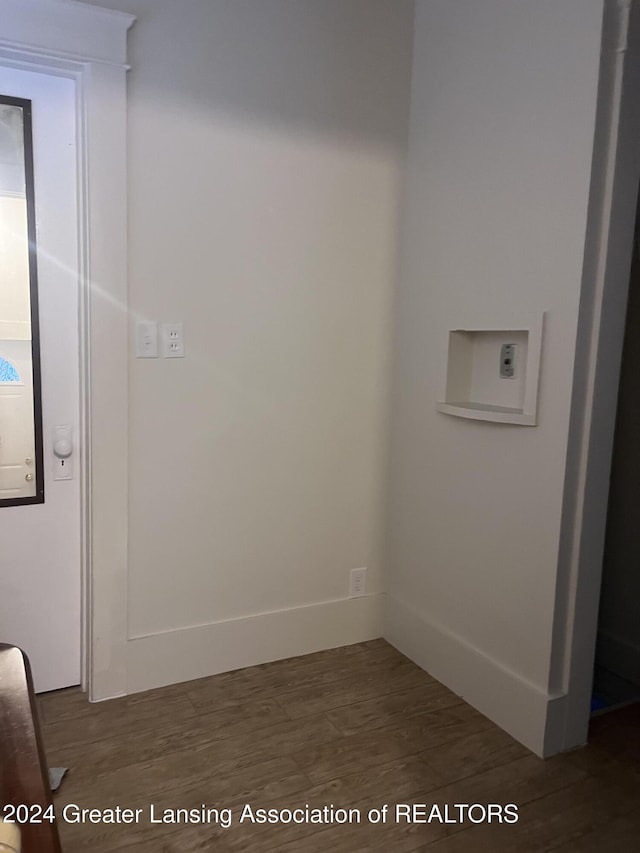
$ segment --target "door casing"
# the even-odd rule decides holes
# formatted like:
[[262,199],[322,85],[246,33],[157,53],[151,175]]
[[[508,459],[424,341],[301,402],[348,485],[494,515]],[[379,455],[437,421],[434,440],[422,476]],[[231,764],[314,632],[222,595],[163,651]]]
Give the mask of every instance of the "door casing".
[[127,516],[128,372],[126,128],[126,33],[136,18],[127,14],[62,0],[0,0],[3,31],[0,41],[0,65],[72,78],[76,85],[76,99],[79,205],[79,247],[80,427],[78,464],[81,493],[82,633],[82,684],[92,702],[127,693]]

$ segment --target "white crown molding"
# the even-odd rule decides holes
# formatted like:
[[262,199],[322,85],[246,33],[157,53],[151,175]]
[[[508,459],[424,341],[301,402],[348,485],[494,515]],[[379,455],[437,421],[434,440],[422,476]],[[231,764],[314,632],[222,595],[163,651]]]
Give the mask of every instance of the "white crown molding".
[[[63,4],[83,11],[93,15],[111,18],[116,20],[120,20],[125,29],[129,28],[135,20],[135,16],[129,13],[82,2],[79,0],[35,0],[35,2],[43,3],[49,5],[55,3],[59,5]],[[619,2],[631,2],[631,0],[619,0]],[[20,0],[23,4],[25,0]]]
[[[135,20],[135,16],[126,13],[89,5],[75,0],[0,0],[0,46],[13,48],[36,55],[55,56],[65,60],[98,62],[127,67],[127,32]],[[82,51],[78,52],[78,44],[82,45]]]

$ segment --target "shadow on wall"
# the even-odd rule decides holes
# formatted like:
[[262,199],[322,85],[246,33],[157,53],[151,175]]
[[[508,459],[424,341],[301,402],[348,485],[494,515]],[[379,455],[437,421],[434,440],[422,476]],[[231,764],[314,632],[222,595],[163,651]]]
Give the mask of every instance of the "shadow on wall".
[[[398,128],[407,125],[406,100],[396,98],[399,74],[409,79],[412,51],[408,50],[404,69],[397,61],[399,39],[410,45],[414,11],[414,0],[324,0],[187,0],[164,2],[149,0],[89,0],[94,5],[114,7],[137,15],[140,23],[130,31],[131,94],[134,99],[167,100],[167,121],[172,121],[184,109],[193,121],[194,111],[222,112],[237,120],[262,122],[276,128],[282,124],[312,133],[345,135],[355,140],[398,148]],[[391,72],[383,77],[379,67],[387,67]]]

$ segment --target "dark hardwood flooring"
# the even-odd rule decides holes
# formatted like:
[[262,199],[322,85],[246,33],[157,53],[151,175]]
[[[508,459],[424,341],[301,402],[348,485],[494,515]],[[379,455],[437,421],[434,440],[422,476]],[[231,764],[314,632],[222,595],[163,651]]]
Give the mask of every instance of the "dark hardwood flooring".
[[[58,816],[66,804],[102,809],[120,807],[142,810],[137,824],[59,823],[65,853],[123,851],[146,853],[192,853],[196,851],[278,851],[290,853],[406,852],[451,853],[553,851],[574,853],[638,851],[640,842],[640,705],[594,719],[589,747],[545,761],[539,759],[382,640],[250,668],[93,705],[76,688],[38,697],[48,764],[70,768],[55,801]],[[394,804],[439,804],[443,818],[445,804],[517,804],[518,823],[396,823],[393,813]],[[360,809],[362,824],[239,824],[244,803],[259,808],[323,807]],[[149,804],[154,803],[156,819],[166,809],[210,807],[232,808],[233,825],[149,823]],[[369,824],[368,811],[388,803],[392,811],[385,825]]]

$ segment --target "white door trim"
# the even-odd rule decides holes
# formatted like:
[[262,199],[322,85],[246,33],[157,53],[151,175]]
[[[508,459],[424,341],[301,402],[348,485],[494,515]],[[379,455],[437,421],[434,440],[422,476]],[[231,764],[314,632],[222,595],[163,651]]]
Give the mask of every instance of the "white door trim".
[[2,35],[0,42],[0,65],[74,78],[77,94],[79,217],[79,300],[81,429],[79,462],[82,512],[83,684],[93,702],[126,693],[127,610],[128,390],[126,116],[126,37],[135,17],[68,0],[0,0]]
[[587,742],[610,476],[624,330],[640,176],[640,111],[636,102],[640,78],[640,7],[631,0],[605,0],[602,59],[590,205],[578,334],[562,530],[551,667],[550,694],[558,697],[548,715],[545,740],[545,754],[571,749]]

